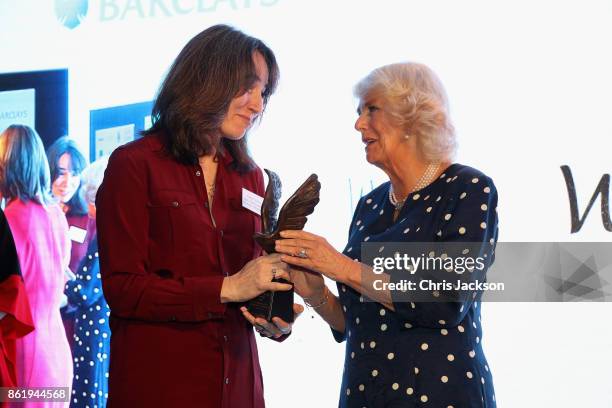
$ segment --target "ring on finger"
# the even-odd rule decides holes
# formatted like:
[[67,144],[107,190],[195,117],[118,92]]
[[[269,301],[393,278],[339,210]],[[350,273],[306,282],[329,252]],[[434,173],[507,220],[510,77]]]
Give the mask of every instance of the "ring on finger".
[[262,326],[263,330],[262,330],[261,334],[267,337],[269,337],[273,336],[273,332],[271,330],[264,326]]
[[306,250],[307,249],[302,248],[297,254],[296,256],[300,258],[304,259],[308,258],[308,254]]
[[271,270],[272,274],[272,280],[276,279],[277,270],[276,268],[272,268]]

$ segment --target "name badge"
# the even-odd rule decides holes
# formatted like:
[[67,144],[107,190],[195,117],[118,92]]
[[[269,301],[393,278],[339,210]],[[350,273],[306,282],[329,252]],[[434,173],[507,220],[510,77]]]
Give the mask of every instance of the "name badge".
[[263,197],[260,196],[242,187],[242,206],[247,209],[257,214],[257,215],[261,215],[261,208],[263,201]]
[[85,239],[87,232],[86,230],[75,226],[70,226],[69,229],[68,235],[71,240],[76,242],[79,243],[83,243]]

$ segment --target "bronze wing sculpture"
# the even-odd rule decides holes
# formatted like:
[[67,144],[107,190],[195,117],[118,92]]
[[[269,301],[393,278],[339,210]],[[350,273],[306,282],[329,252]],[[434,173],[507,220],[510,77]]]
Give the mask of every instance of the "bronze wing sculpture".
[[[312,213],[319,201],[320,183],[316,174],[311,175],[284,204],[277,220],[276,215],[278,210],[281,193],[281,183],[277,174],[265,168],[269,180],[261,210],[263,232],[254,234],[254,239],[268,254],[275,253],[275,240],[280,239],[280,231],[287,230],[301,230],[306,223],[308,215]],[[289,323],[294,321],[293,308],[293,289],[288,291],[266,292],[247,302],[247,307],[254,316],[263,318],[269,321],[276,316]],[[276,282],[291,283],[283,279],[275,279]]]
[[320,183],[316,174],[312,174],[308,178],[285,203],[281,209],[277,221],[276,214],[279,206],[278,201],[281,194],[281,184],[277,174],[265,168],[270,180],[267,187],[261,211],[263,227],[263,232],[254,234],[255,241],[269,254],[275,252],[275,240],[280,239],[280,231],[287,230],[301,230],[305,225],[307,220],[307,216],[311,214],[319,201]]

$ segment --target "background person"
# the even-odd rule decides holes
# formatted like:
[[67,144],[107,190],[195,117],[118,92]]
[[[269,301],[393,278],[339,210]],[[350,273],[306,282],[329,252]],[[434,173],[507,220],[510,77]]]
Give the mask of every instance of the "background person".
[[[53,196],[59,200],[59,204],[66,216],[69,227],[69,237],[71,241],[70,271],[74,273],[83,260],[90,243],[95,233],[95,220],[89,217],[87,205],[81,193],[81,174],[88,163],[73,140],[66,135],[57,139],[47,150],[47,154],[51,177],[51,189]],[[69,304],[61,309],[63,321],[70,346],[73,348],[74,323],[75,317],[74,306]]]
[[57,139],[47,150],[51,179],[51,189],[53,196],[59,200],[60,206],[66,215],[71,231],[70,235],[72,243],[71,250],[70,267],[73,272],[83,259],[92,238],[95,234],[95,221],[88,216],[88,204],[81,193],[81,174],[87,165],[87,161],[74,141],[68,135]]
[[[62,211],[50,195],[50,177],[48,164],[42,142],[34,130],[26,126],[12,124],[0,136],[0,193],[8,202],[5,212],[15,243],[35,328],[33,332],[18,340],[16,346],[17,387],[70,387],[72,380],[72,368],[70,351],[59,312],[70,254],[70,245],[67,222]],[[19,407],[67,407],[69,403],[51,402],[25,402]]]
[[[88,250],[79,266],[75,271],[76,279],[68,282],[65,291],[69,303],[75,307],[75,320],[73,344],[73,354],[74,374],[70,407],[74,408],[81,407],[92,407],[105,408],[108,398],[108,385],[110,353],[110,333],[109,322],[110,310],[103,294],[100,272],[97,239],[95,234],[91,240]],[[81,192],[84,200],[88,205],[89,218],[95,221],[96,217],[95,199],[98,188],[102,182],[107,162],[107,158],[101,158],[87,166],[82,174]]]

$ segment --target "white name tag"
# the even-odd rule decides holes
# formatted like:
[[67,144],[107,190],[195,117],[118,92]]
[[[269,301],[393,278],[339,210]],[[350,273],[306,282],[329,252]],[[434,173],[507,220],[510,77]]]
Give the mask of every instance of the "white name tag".
[[83,243],[85,239],[87,232],[86,230],[75,226],[70,226],[68,235],[71,240],[76,242],[79,243]]
[[261,216],[261,208],[263,201],[263,197],[260,196],[242,187],[242,206],[247,209]]

